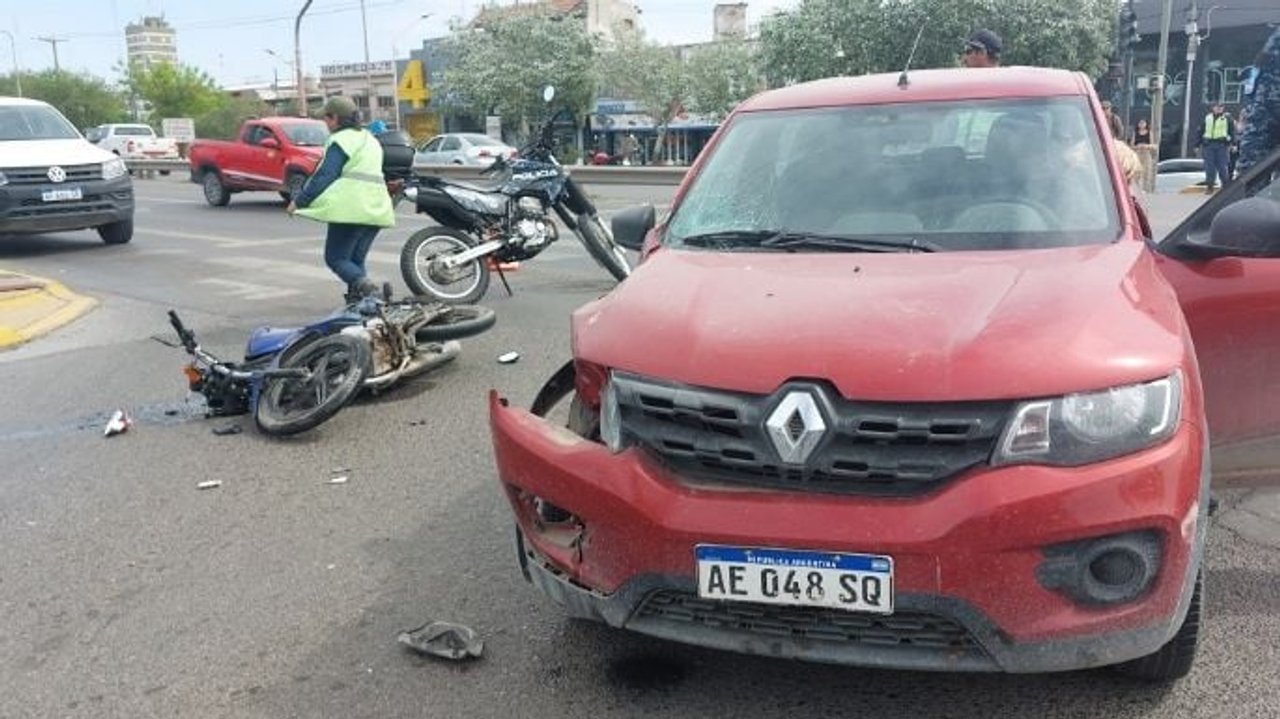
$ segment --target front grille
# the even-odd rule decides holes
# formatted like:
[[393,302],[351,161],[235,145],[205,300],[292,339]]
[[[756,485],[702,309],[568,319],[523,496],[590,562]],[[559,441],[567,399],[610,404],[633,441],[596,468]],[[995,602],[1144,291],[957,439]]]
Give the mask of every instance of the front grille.
[[[792,382],[771,395],[753,395],[658,382],[623,373],[613,374],[624,432],[680,473],[715,483],[748,484],[799,490],[889,495],[908,495],[924,492],[968,469],[988,462],[1013,405],[1009,402],[906,403],[846,401],[829,386],[811,382]],[[803,463],[785,463],[764,423],[790,392],[808,392],[816,400],[826,427],[821,440]],[[805,430],[804,420],[795,412],[783,421],[779,430],[795,442]]]
[[822,608],[775,606],[766,604],[722,602],[702,599],[690,593],[672,590],[662,590],[649,595],[637,612],[637,617],[772,637],[851,644],[966,652],[981,651],[981,647],[964,627],[947,618],[921,612],[902,612],[889,615],[862,614]]
[[115,205],[99,196],[87,196],[81,201],[71,201],[52,203],[29,204],[25,202],[7,213],[8,218],[23,218],[42,217],[88,213],[109,212],[116,209]]
[[[53,184],[47,176],[51,166],[45,166],[3,169],[3,173],[10,185],[46,185]],[[98,180],[102,180],[102,169],[100,164],[87,164],[83,165],[70,165],[60,166],[66,172],[66,180],[60,184]]]

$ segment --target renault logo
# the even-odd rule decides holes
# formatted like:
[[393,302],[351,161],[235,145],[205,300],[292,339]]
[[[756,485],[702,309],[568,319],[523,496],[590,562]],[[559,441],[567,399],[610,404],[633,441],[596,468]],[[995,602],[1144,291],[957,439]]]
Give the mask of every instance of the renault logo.
[[67,177],[64,169],[59,166],[51,166],[47,173],[47,176],[50,181],[54,183],[61,183],[65,181]]
[[782,461],[789,464],[803,464],[820,442],[827,428],[825,422],[812,393],[804,391],[793,391],[786,395],[765,421],[765,426],[772,443]]

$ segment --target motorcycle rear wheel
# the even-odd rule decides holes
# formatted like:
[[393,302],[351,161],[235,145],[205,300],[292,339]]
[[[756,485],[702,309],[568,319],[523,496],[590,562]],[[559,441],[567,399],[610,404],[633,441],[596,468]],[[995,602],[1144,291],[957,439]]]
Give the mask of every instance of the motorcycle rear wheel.
[[308,380],[285,378],[268,379],[261,390],[255,414],[255,421],[259,429],[267,435],[286,436],[312,429],[331,418],[353,398],[361,387],[371,364],[369,343],[357,337],[336,334],[321,337],[289,349],[279,363],[280,368],[308,368],[314,375]]
[[584,213],[578,216],[581,239],[589,254],[616,279],[620,282],[626,279],[632,270],[625,254],[625,250],[614,241],[597,216]]
[[413,233],[402,248],[400,261],[402,276],[406,284],[415,295],[429,297],[444,303],[463,305],[472,304],[484,296],[490,284],[490,272],[482,256],[450,271],[435,264],[437,259],[464,252],[474,246],[474,240],[464,232],[447,227],[428,227]]
[[451,305],[447,311],[435,319],[429,324],[418,329],[415,334],[417,342],[437,342],[474,336],[482,333],[493,327],[496,321],[496,314],[492,309],[473,305]]

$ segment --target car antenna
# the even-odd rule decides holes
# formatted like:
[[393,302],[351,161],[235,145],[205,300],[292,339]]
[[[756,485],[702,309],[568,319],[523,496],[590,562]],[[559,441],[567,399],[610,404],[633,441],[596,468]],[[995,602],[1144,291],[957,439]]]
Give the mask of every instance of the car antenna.
[[906,64],[898,79],[898,87],[905,88],[909,85],[908,72],[912,63],[927,22],[921,25],[914,42]]

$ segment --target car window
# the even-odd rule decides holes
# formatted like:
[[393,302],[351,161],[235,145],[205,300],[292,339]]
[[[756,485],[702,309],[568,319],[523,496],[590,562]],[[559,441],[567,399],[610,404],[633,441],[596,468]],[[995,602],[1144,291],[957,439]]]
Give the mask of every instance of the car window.
[[445,152],[457,151],[460,147],[460,140],[456,137],[445,137],[441,145],[440,151]]
[[442,137],[437,137],[432,139],[421,148],[420,152],[438,152],[443,139]]
[[746,113],[735,117],[669,222],[666,241],[678,244],[683,237],[708,233],[785,231],[829,235],[922,236],[943,249],[998,249],[1051,247],[1110,242],[1120,236],[1115,194],[1096,129],[1084,98],[1048,98],[1035,100],[942,102]]
[[114,129],[114,134],[118,136],[154,136],[154,131],[149,127],[127,126],[119,126]]
[[244,141],[248,144],[255,145],[259,145],[264,137],[268,134],[265,128],[260,125],[252,125],[245,130]]
[[46,140],[53,139],[74,139],[80,137],[78,131],[57,111],[49,107],[37,105],[0,106],[0,141]]
[[468,134],[462,136],[470,145],[477,146],[501,146],[504,144],[487,135],[475,134]]
[[324,145],[329,135],[328,129],[323,122],[293,122],[282,125],[282,130],[293,145],[302,146],[320,147]]

